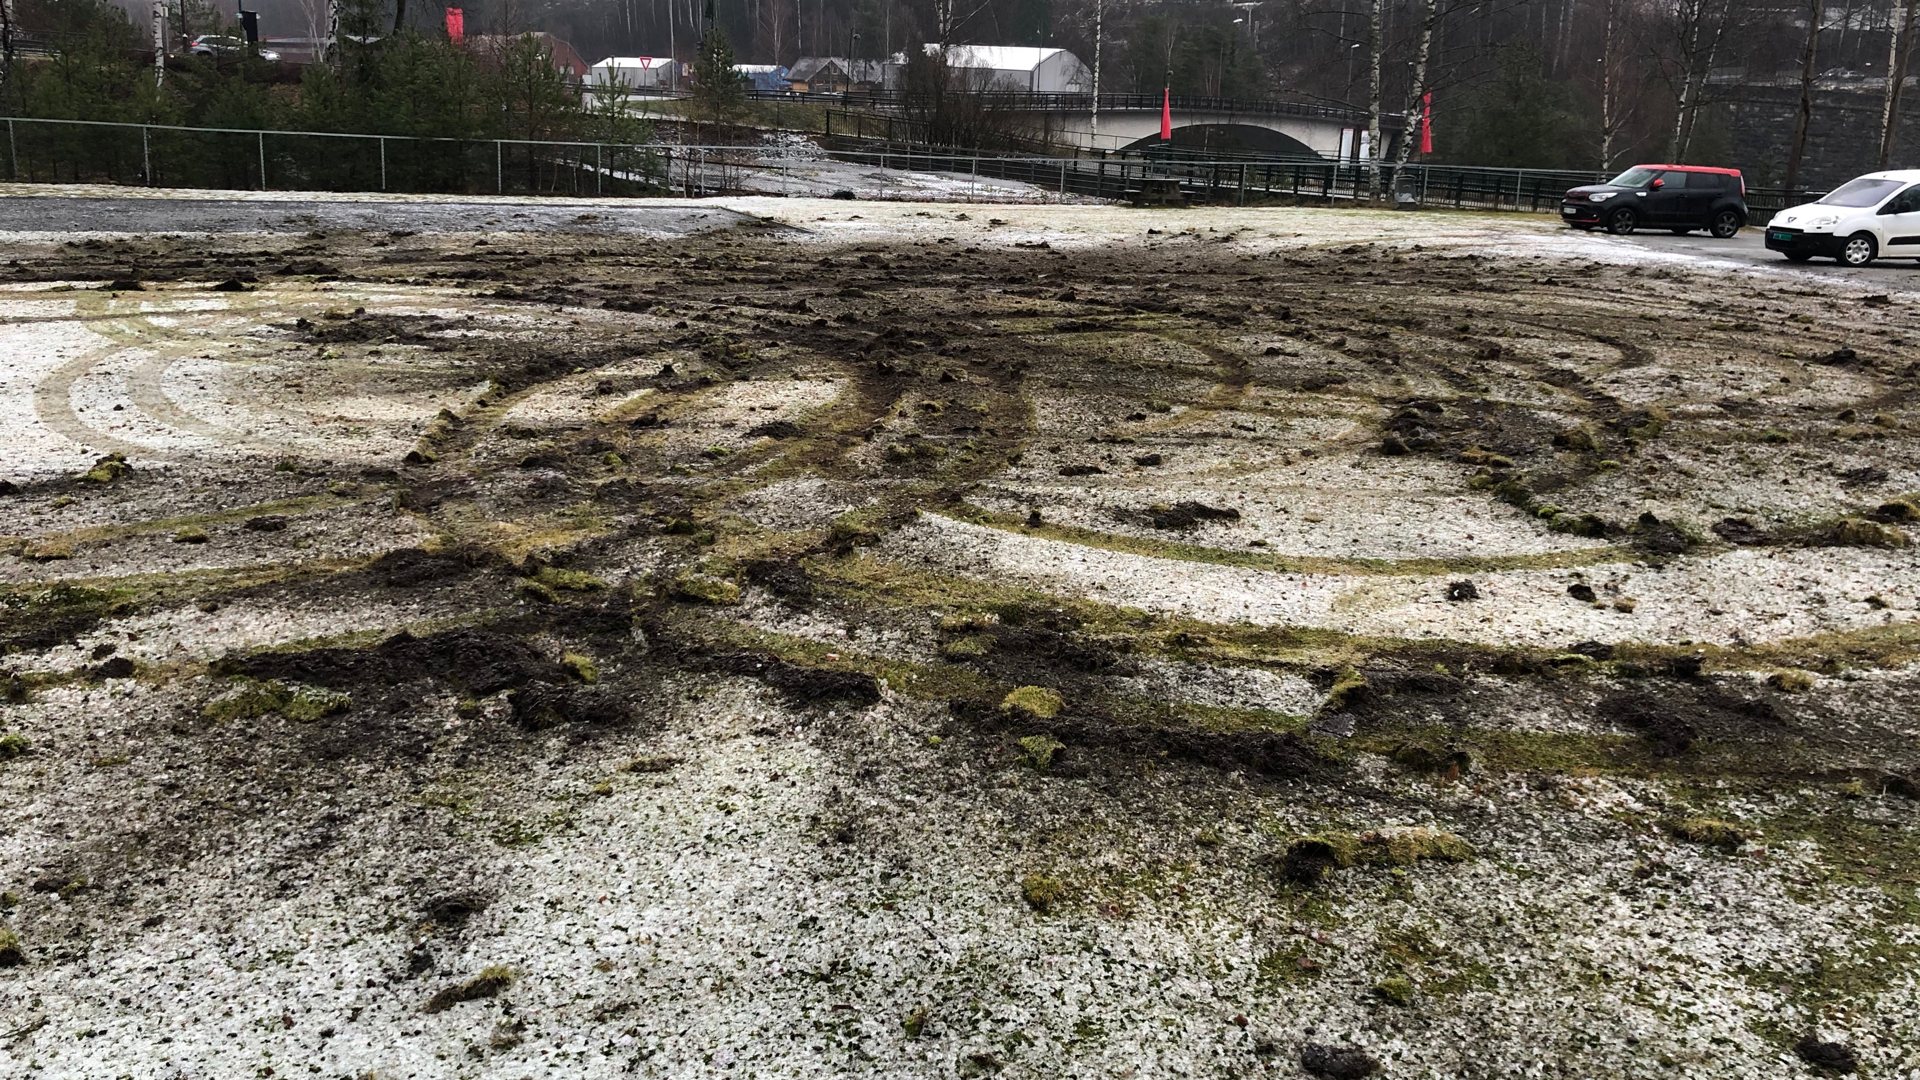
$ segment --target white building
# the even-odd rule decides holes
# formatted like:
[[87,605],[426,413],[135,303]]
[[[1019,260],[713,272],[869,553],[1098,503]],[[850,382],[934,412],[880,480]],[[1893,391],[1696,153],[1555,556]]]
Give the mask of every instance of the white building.
[[644,90],[661,90],[685,86],[686,80],[676,69],[676,63],[670,58],[646,57],[609,57],[592,65],[587,78],[589,88],[598,85],[623,85],[631,89]]
[[[1090,70],[1075,54],[1061,48],[973,45],[948,45],[946,52],[949,68],[968,73],[970,82],[978,83],[978,89],[1040,93],[1083,93],[1091,91],[1092,81]],[[923,48],[929,56],[941,51],[938,44],[926,44]]]

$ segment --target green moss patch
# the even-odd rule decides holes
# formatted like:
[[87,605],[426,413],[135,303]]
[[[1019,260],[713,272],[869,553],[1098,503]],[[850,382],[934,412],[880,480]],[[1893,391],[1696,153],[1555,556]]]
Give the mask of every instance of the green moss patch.
[[669,584],[669,593],[676,599],[687,602],[716,606],[731,606],[739,603],[741,598],[741,588],[729,580],[689,571],[678,576]]
[[1408,866],[1427,861],[1460,862],[1473,858],[1476,852],[1472,845],[1453,833],[1428,827],[1405,827],[1376,830],[1360,833],[1330,832],[1300,837],[1290,842],[1281,860],[1281,872],[1287,879],[1304,884],[1316,882],[1332,871],[1367,865]]
[[1001,702],[1001,709],[1006,712],[1031,719],[1048,720],[1057,717],[1064,708],[1064,700],[1059,693],[1048,688],[1036,686],[1022,686],[1008,693]]
[[1041,734],[1020,738],[1017,742],[1026,763],[1037,771],[1046,771],[1050,766],[1057,752],[1065,748],[1065,744],[1049,735]]
[[1408,979],[1400,976],[1393,976],[1381,980],[1370,989],[1374,997],[1389,1004],[1403,1007],[1412,1004],[1415,992],[1414,984]]
[[1028,874],[1021,881],[1022,895],[1028,905],[1035,911],[1043,914],[1051,912],[1068,898],[1069,891],[1065,883],[1057,877],[1039,874]]
[[252,720],[276,713],[295,722],[309,723],[349,710],[352,705],[351,697],[344,693],[306,685],[244,679],[206,704],[201,711],[203,719],[215,723]]
[[79,477],[81,481],[93,484],[108,484],[118,481],[131,474],[132,468],[128,463],[124,454],[113,453],[98,459],[93,466]]
[[549,590],[585,593],[603,591],[610,585],[604,580],[584,571],[552,567],[542,567],[532,576],[532,580]]
[[1681,819],[1669,819],[1661,822],[1662,829],[1674,838],[1691,843],[1728,850],[1739,849],[1749,838],[1747,831],[1735,824],[1724,820],[1705,817],[1689,817]]
[[583,683],[592,684],[599,682],[599,671],[597,663],[592,657],[578,653],[569,652],[562,657],[562,664],[574,678]]

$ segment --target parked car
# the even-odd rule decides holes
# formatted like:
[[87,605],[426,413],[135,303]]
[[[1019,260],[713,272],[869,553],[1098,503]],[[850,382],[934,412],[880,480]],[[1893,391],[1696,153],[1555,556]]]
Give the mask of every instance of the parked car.
[[[244,38],[224,35],[199,35],[190,40],[187,50],[190,55],[210,58],[216,60],[230,60],[245,56],[249,50],[249,45]],[[259,48],[256,53],[262,61],[276,62],[281,59],[279,52],[266,48]]]
[[1738,169],[1660,164],[1636,165],[1605,183],[1572,188],[1563,198],[1562,218],[1571,227],[1586,230],[1602,227],[1614,234],[1629,234],[1642,227],[1663,227],[1678,235],[1704,228],[1717,238],[1732,238],[1747,221],[1744,178]]
[[1803,262],[1815,256],[1831,257],[1848,266],[1865,266],[1878,257],[1920,258],[1920,170],[1874,172],[1847,182],[1815,202],[1791,207],[1773,216],[1766,230],[1765,243],[1769,249],[1779,251],[1790,261]]

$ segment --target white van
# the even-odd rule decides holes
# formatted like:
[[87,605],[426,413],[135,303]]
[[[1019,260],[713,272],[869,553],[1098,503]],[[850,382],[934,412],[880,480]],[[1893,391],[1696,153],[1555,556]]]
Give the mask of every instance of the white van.
[[1789,261],[1801,262],[1816,256],[1831,257],[1848,266],[1863,267],[1878,257],[1920,258],[1920,169],[1869,173],[1848,182],[1817,201],[1790,208],[1774,215],[1765,230],[1765,246],[1783,253]]

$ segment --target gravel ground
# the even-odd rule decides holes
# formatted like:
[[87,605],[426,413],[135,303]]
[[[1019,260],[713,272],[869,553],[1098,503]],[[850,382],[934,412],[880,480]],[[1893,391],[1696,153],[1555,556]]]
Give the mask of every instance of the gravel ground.
[[1535,219],[1354,211],[977,207],[768,198],[648,203],[117,195],[0,199],[0,438],[0,920],[0,1075],[182,1077],[1002,1076],[1793,1077],[1920,1074],[1920,578],[1912,553],[1920,475],[1911,293],[1567,233]]

